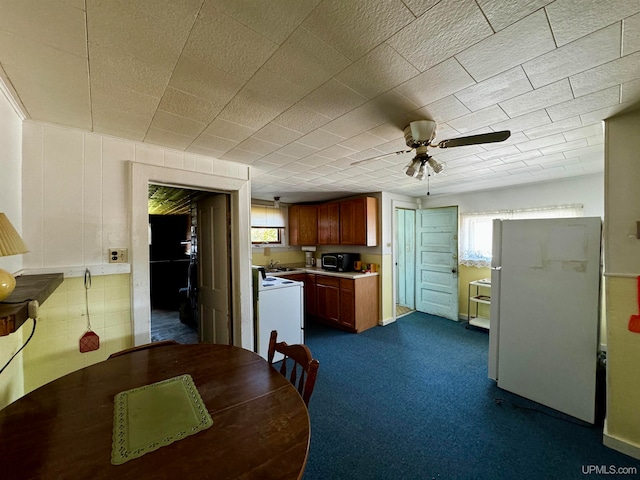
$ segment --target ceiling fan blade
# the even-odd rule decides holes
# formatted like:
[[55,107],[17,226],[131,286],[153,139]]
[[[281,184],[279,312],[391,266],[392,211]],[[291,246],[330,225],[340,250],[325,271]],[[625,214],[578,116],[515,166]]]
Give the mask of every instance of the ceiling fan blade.
[[447,148],[477,144],[501,142],[509,138],[511,132],[507,130],[504,131],[494,132],[450,139],[442,140],[436,145],[431,145],[440,148]]
[[367,163],[372,161],[390,156],[396,155],[400,155],[405,153],[409,153],[413,150],[402,150],[404,151],[400,151],[384,154],[377,156],[357,161],[350,164],[350,166],[355,166]]

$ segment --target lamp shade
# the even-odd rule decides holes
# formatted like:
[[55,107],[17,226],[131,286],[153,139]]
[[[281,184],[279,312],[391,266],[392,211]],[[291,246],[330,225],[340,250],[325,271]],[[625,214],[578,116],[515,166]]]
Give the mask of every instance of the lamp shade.
[[[7,256],[25,253],[29,251],[22,239],[10,222],[4,213],[0,213],[0,256]],[[2,301],[12,293],[16,285],[15,278],[7,271],[0,269],[0,301]]]
[[20,236],[4,213],[0,213],[0,256],[7,256],[27,253],[29,250]]

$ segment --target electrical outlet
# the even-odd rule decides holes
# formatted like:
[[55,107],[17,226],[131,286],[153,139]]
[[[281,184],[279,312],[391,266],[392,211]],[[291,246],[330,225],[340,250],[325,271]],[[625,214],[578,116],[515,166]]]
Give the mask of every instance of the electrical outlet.
[[128,249],[124,248],[110,248],[108,252],[109,258],[109,263],[128,263]]

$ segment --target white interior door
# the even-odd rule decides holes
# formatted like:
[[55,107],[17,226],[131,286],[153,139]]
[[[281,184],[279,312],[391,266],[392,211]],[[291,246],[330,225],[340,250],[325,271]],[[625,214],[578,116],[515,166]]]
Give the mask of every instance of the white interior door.
[[232,337],[230,329],[229,254],[228,242],[229,234],[229,219],[228,196],[224,194],[216,194],[198,202],[198,222],[197,226],[198,240],[198,256],[199,286],[198,295],[200,331],[200,341],[208,343],[229,344]]
[[457,246],[458,230],[457,207],[416,210],[416,310],[458,321],[458,263]]

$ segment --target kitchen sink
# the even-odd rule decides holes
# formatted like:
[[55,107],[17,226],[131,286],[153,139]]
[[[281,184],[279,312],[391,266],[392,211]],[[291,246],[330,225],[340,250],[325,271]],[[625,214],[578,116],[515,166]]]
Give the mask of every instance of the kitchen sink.
[[264,270],[268,273],[285,272],[295,271],[300,270],[300,268],[290,267],[277,267],[275,268],[267,268]]

